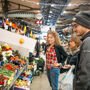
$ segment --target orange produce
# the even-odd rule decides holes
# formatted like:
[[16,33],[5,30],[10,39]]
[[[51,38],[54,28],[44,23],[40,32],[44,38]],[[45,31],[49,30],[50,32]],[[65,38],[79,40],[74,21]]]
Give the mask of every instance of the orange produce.
[[19,41],[20,44],[23,44],[24,43],[24,39],[22,37]]

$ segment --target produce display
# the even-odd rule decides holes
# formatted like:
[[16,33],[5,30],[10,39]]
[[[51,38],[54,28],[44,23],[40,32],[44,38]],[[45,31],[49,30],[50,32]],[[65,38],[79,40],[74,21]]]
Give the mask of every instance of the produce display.
[[11,77],[12,74],[16,72],[10,70],[4,69],[0,69],[0,75],[7,76],[7,77]]
[[23,60],[17,56],[13,57],[14,56],[10,57],[10,62],[14,63],[16,65],[24,65],[25,64],[24,60]]
[[23,87],[22,88],[26,86],[29,87],[28,85],[29,81],[25,80],[17,79],[15,83],[15,86],[19,87]]
[[29,70],[24,72],[23,72],[17,80],[16,80],[14,85],[15,87],[16,89],[16,87],[21,88],[26,90],[30,88],[30,83],[32,80],[32,74],[31,70]]
[[4,87],[6,84],[6,82],[9,78],[1,74],[0,77],[0,85],[2,85]]
[[8,45],[6,43],[5,45],[1,45],[0,47],[0,51],[8,51],[13,49]]
[[[28,62],[28,59],[26,57],[22,57],[17,49],[15,52],[8,44],[3,44],[5,45],[0,45],[0,85],[1,87],[1,84],[3,89],[2,90],[5,88],[7,87],[7,88],[11,85],[15,78],[24,67]],[[25,80],[26,81],[24,81],[23,79],[23,84],[26,85],[28,84],[26,83],[30,82]]]
[[[33,76],[34,74],[34,76],[38,76],[40,75],[40,71],[43,72],[45,62],[44,61],[42,58],[39,58],[39,60],[36,59],[32,60],[32,63],[31,61],[29,66],[28,63],[28,58],[21,56],[18,50],[14,51],[8,44],[3,44],[5,45],[0,45],[0,87],[1,85],[0,90],[10,90],[10,89],[12,86],[13,84],[14,86],[14,90],[19,90],[17,89],[24,90],[30,90],[30,83],[32,82]],[[2,86],[2,89],[1,88]]]

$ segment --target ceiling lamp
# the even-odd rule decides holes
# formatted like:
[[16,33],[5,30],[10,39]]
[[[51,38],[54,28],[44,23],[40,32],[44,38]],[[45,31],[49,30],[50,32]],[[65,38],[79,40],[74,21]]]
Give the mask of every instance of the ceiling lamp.
[[56,5],[52,4],[51,3],[51,7],[54,7]]
[[51,17],[50,15],[49,17]]
[[52,13],[52,11],[49,12]]
[[40,10],[36,11],[39,13],[40,13]]
[[37,19],[42,19],[42,17],[43,17],[41,13],[38,13],[36,16]]
[[70,4],[69,2],[68,6],[72,6],[71,2]]
[[65,13],[67,13],[67,11],[62,12]]
[[63,22],[61,21],[57,21],[57,23]]
[[35,3],[38,5],[39,5],[39,3]]

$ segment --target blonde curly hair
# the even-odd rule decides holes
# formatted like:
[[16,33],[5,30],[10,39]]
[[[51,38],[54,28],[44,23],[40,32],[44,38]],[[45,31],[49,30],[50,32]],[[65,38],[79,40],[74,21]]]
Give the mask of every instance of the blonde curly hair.
[[49,30],[47,34],[47,43],[46,41],[47,45],[49,45],[48,36],[50,33],[55,39],[55,45],[57,46],[61,46],[60,38],[57,32],[52,30]]

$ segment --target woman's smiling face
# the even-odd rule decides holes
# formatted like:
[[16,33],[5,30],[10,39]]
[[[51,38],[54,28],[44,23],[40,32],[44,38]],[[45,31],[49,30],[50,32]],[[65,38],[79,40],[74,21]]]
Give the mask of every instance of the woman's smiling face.
[[53,35],[51,34],[49,34],[47,38],[48,38],[48,41],[50,45],[54,44],[55,43],[55,39]]

